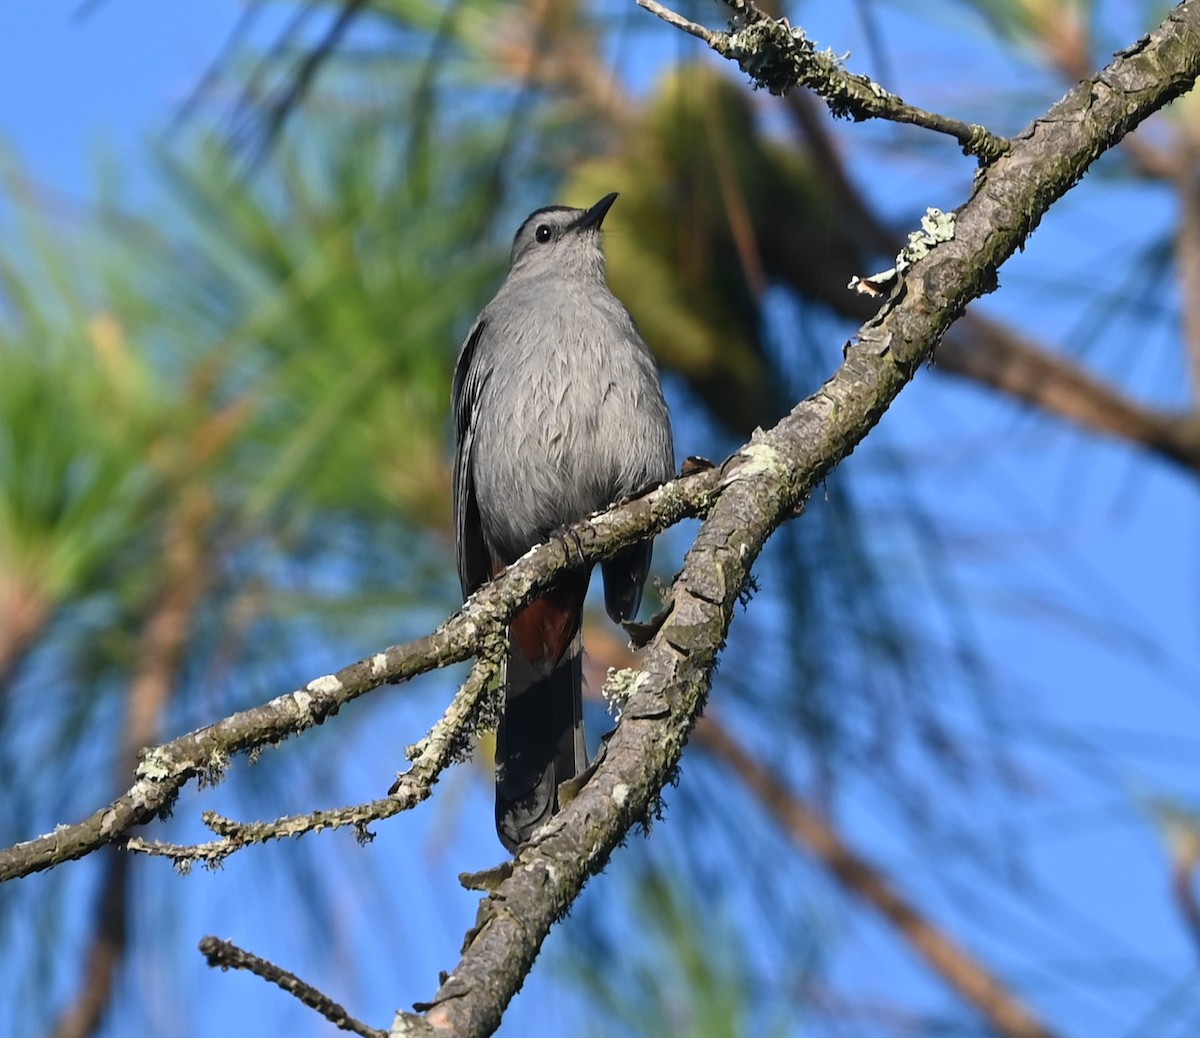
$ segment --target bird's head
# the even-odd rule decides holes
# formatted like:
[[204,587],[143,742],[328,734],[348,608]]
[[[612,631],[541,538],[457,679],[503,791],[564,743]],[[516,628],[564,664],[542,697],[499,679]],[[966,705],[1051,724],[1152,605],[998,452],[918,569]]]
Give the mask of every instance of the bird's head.
[[586,210],[555,205],[537,210],[526,219],[514,237],[509,273],[525,276],[542,274],[571,277],[604,276],[604,259],[600,229],[607,212],[618,197],[617,193],[611,193]]

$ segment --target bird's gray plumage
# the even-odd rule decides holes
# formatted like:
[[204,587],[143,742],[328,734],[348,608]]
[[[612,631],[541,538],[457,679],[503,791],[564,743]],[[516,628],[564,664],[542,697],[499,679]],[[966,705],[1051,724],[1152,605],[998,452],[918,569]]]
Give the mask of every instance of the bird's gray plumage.
[[[670,423],[654,361],[623,305],[608,291],[599,226],[616,196],[611,194],[587,211],[556,206],[535,211],[515,234],[509,275],[469,332],[458,358],[453,389],[456,442],[454,485],[457,561],[464,596],[559,528],[672,475],[674,460]],[[556,786],[587,766],[582,747],[581,678],[578,611],[587,579],[569,578],[513,620],[506,680],[507,706],[498,739],[497,825],[502,839],[512,850],[554,811]],[[607,610],[616,621],[635,615],[650,560],[649,541],[603,564]]]

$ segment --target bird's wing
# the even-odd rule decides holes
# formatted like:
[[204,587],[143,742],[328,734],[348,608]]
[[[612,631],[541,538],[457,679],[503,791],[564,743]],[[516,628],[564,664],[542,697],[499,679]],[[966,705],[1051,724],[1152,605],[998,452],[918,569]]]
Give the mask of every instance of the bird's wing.
[[454,374],[452,394],[456,445],[453,486],[457,567],[464,598],[485,582],[490,575],[490,562],[484,541],[475,492],[472,465],[472,444],[475,428],[475,409],[484,376],[476,359],[476,348],[486,322],[481,318],[471,330],[459,354]]

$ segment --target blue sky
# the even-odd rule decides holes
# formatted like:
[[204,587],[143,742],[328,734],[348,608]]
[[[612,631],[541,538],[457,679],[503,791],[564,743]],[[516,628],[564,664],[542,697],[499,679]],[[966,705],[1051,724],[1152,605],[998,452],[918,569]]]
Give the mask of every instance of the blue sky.
[[74,14],[82,5],[67,3],[11,3],[0,6],[0,63],[8,90],[0,104],[0,137],[13,147],[41,181],[72,194],[87,192],[92,184],[95,163],[102,154],[116,157],[127,171],[136,172],[146,136],[159,130],[189,95],[236,22],[243,5],[235,0],[215,0],[203,3],[157,3],[152,0],[102,0],[85,14]]

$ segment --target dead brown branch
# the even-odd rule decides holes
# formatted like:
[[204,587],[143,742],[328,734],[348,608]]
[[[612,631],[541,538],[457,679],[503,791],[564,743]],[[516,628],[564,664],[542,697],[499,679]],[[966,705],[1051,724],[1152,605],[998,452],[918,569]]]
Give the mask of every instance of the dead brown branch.
[[697,740],[736,773],[798,845],[818,860],[843,888],[878,911],[945,982],[978,1011],[996,1033],[1007,1038],[1053,1038],[1055,1032],[1036,1018],[997,976],[903,895],[880,869],[851,847],[828,821],[742,746],[720,722],[707,715],[696,728]]
[[977,124],[972,124],[908,104],[867,77],[848,72],[831,50],[819,51],[802,29],[793,26],[785,19],[771,17],[745,3],[740,6],[754,15],[743,19],[745,24],[729,32],[713,31],[678,14],[656,0],[635,0],[642,7],[674,27],[699,38],[721,56],[736,61],[757,87],[781,96],[798,87],[810,89],[825,101],[834,115],[858,120],[881,119],[913,125],[955,138],[965,153],[975,156],[985,165],[1009,149],[1009,142]]
[[248,971],[277,986],[323,1016],[338,1028],[358,1035],[362,1038],[387,1038],[386,1032],[369,1026],[350,1015],[346,1009],[326,995],[292,973],[227,941],[209,935],[200,941],[199,948],[211,967],[223,969],[239,969]]
[[[163,577],[160,598],[152,610],[140,640],[137,668],[127,698],[127,714],[116,768],[117,784],[136,769],[138,753],[160,737],[162,714],[176,686],[177,671],[185,649],[196,605],[208,581],[204,553],[204,532],[213,510],[206,490],[196,486],[186,493],[166,527],[163,549]],[[93,931],[77,996],[61,1013],[51,1032],[54,1038],[85,1038],[96,1031],[112,999],[116,975],[125,953],[128,927],[130,859],[110,849],[93,910]]]

